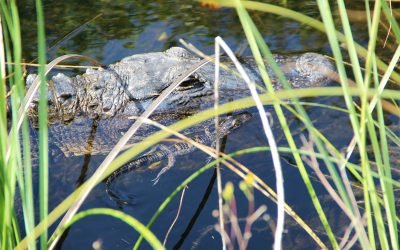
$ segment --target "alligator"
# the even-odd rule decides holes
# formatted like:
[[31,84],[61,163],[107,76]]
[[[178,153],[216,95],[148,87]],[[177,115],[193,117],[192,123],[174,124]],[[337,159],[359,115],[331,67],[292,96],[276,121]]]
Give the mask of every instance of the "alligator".
[[[83,114],[92,117],[100,116],[111,117],[117,114],[139,115],[148,107],[151,101],[183,74],[199,63],[202,59],[183,48],[173,47],[163,52],[156,52],[140,54],[129,56],[114,64],[98,69],[88,69],[83,75],[70,76],[60,73],[53,76],[49,82],[52,90],[48,92],[49,114],[49,120],[58,119],[71,120],[77,114]],[[332,74],[335,70],[332,62],[324,56],[316,53],[309,52],[295,55],[274,55],[274,59],[280,67],[290,84],[295,88],[315,87],[328,84],[332,79]],[[177,110],[201,107],[204,102],[213,98],[214,64],[208,63],[187,78],[165,101],[158,110]],[[249,94],[246,82],[231,70],[221,69],[219,86],[222,97],[242,97]],[[258,84],[262,82],[256,63],[252,58],[242,58],[243,65],[251,80]],[[37,93],[28,109],[29,116],[36,117],[39,98]],[[283,88],[271,68],[267,66],[267,70],[276,89]],[[31,85],[36,77],[36,74],[29,74],[26,81],[27,87]],[[234,65],[224,56],[221,60],[229,69]]]
[[[112,192],[111,187],[112,183],[120,176],[133,170],[139,169],[141,167],[146,167],[158,162],[162,161],[167,158],[166,166],[161,169],[161,170],[153,181],[153,185],[157,184],[161,176],[171,168],[175,163],[175,157],[188,154],[192,152],[196,149],[196,146],[189,142],[178,142],[172,145],[160,144],[155,146],[142,156],[126,164],[114,172],[107,178],[106,185],[106,191],[110,197],[118,197]],[[228,115],[219,122],[219,136],[218,140],[232,132],[234,130],[238,128],[244,123],[251,119],[252,114],[248,112],[243,112],[232,115]],[[216,140],[216,133],[215,128],[209,131],[208,127],[205,127],[205,133],[197,134],[189,138],[197,143],[205,145],[211,145],[211,147],[215,147]]]
[[[89,69],[82,75],[71,76],[61,73],[54,75],[48,83],[49,87],[48,97],[48,116],[51,123],[75,122],[79,117],[102,118],[113,118],[108,120],[116,130],[106,134],[111,136],[114,140],[104,140],[100,138],[90,144],[90,147],[85,147],[81,139],[86,140],[81,134],[88,131],[81,131],[79,125],[71,128],[77,128],[76,133],[67,134],[68,126],[50,126],[49,131],[54,132],[52,137],[65,156],[71,155],[107,153],[118,140],[123,132],[119,127],[129,128],[123,121],[124,126],[115,120],[120,120],[130,116],[137,116],[143,113],[156,97],[185,73],[192,70],[203,59],[182,48],[173,47],[163,52],[155,52],[135,55],[127,57],[116,63],[97,69]],[[196,110],[212,103],[214,97],[213,92],[214,67],[213,63],[208,63],[186,78],[174,92],[166,98],[159,109],[162,119],[169,118],[171,114],[185,114],[189,111]],[[293,88],[324,86],[332,80],[332,74],[335,70],[332,62],[323,55],[311,52],[294,55],[274,55],[274,59]],[[229,99],[248,96],[249,92],[247,85],[243,79],[232,71],[233,65],[226,57],[220,58],[226,68],[221,68],[219,86],[222,97]],[[251,80],[258,84],[263,83],[256,63],[252,58],[241,58],[242,64]],[[36,94],[28,109],[28,116],[35,121],[40,96]],[[267,71],[276,89],[283,88],[271,68],[267,66]],[[32,85],[37,75],[29,74],[26,81],[28,87]],[[134,139],[132,143],[138,142]],[[58,128],[62,129],[57,133]]]

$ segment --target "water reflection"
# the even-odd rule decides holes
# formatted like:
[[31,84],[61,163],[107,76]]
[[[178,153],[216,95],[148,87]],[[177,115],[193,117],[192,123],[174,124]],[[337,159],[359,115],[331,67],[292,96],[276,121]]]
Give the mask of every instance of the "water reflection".
[[[243,32],[234,10],[229,8],[214,10],[207,9],[192,1],[136,1],[129,3],[121,1],[86,1],[84,5],[79,1],[45,1],[46,25],[47,40],[49,49],[55,45],[49,52],[49,58],[69,53],[77,53],[92,56],[107,64],[129,54],[151,51],[160,51],[176,45],[179,38],[183,38],[210,52],[213,47],[214,36],[221,36],[229,42],[234,48],[244,41]],[[257,12],[252,12],[255,21],[264,36],[274,50],[289,52],[307,50],[321,50],[325,45],[325,35],[311,30],[305,26],[268,14]],[[24,43],[24,57],[28,60],[35,59],[36,41],[35,20],[32,3],[27,2],[20,6],[22,25]],[[317,7],[309,4],[296,4],[288,7],[295,7],[314,17],[318,17]],[[102,15],[85,25],[85,23],[100,14]],[[76,31],[72,36],[68,35],[73,31]],[[67,40],[60,43],[66,36]]]
[[[183,38],[209,53],[213,51],[214,37],[222,36],[234,49],[245,41],[241,26],[234,10],[229,8],[213,10],[203,7],[198,2],[173,0],[165,1],[136,1],[129,3],[121,0],[115,1],[87,1],[83,4],[79,1],[75,0],[66,2],[62,1],[45,1],[44,5],[46,17],[46,33],[50,59],[64,54],[73,53],[84,54],[95,58],[106,64],[116,61],[127,55],[151,51],[161,51],[178,44],[178,39]],[[260,12],[252,11],[251,15],[273,51],[284,52],[313,51],[329,51],[325,34],[291,20]],[[34,6],[29,0],[19,5],[22,24],[23,44],[23,55],[27,62],[36,58],[36,32],[34,28],[36,24]],[[363,2],[353,1],[347,2],[355,40],[366,46],[368,42],[368,31],[365,24],[365,18],[359,18],[365,15]],[[384,49],[383,44],[389,32],[389,28],[382,17],[377,50],[378,54],[390,56],[394,49],[395,40],[391,34]],[[287,7],[312,17],[320,19],[318,8],[314,1],[289,1]],[[331,7],[333,11],[338,30],[340,30],[340,18],[336,5],[332,4]],[[279,4],[283,1],[265,1]],[[398,15],[394,9],[394,17]]]

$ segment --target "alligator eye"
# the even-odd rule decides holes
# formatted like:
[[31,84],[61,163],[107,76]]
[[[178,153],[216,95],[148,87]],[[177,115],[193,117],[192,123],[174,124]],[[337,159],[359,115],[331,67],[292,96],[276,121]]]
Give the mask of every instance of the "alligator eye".
[[66,93],[64,93],[60,95],[59,98],[61,102],[63,102],[67,100],[72,98],[72,94]]
[[179,91],[183,91],[188,89],[192,89],[203,88],[205,83],[198,78],[192,75],[193,76],[190,76],[178,86],[177,90]]
[[232,121],[232,127],[236,128],[240,126],[241,124],[241,122],[239,120],[235,119]]
[[183,91],[181,90],[185,90],[188,89],[193,88],[196,83],[197,80],[193,78],[189,78],[187,79],[180,84],[177,89]]

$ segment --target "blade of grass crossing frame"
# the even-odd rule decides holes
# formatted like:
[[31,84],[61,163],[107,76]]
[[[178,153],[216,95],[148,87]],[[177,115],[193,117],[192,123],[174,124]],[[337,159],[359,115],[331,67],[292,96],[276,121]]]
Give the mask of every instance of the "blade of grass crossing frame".
[[[389,150],[389,146],[387,140],[387,135],[385,127],[385,119],[382,107],[382,102],[378,101],[376,108],[378,117],[379,131],[380,145],[382,153],[383,163],[380,169],[378,164],[378,166],[380,173],[380,182],[383,194],[384,207],[386,214],[386,221],[390,235],[391,245],[394,250],[399,249],[398,240],[399,234],[396,219],[396,204],[393,186],[392,182],[393,178],[391,172],[392,171],[391,167]],[[386,72],[381,81],[377,95],[379,95],[381,91],[386,84],[388,79],[386,76],[390,74],[393,70],[394,66],[399,59],[400,55],[400,45],[394,55],[389,65],[388,72]],[[373,61],[373,68],[374,72],[375,82],[379,82],[378,74],[376,65]],[[375,157],[379,152],[374,151]],[[380,98],[376,100],[381,100]]]
[[[8,204],[6,198],[7,198],[6,191],[8,188],[8,175],[9,169],[7,165],[5,159],[5,154],[3,159],[2,157],[2,163],[0,171],[0,179],[2,187],[2,191],[0,193],[0,204],[1,208],[0,215],[0,247],[2,248],[6,247],[7,241],[6,243],[7,234],[6,236],[7,230],[6,232],[7,226],[7,208]],[[3,6],[4,5],[3,1],[0,1],[2,9],[1,10],[1,18],[2,32],[4,35],[4,39],[1,40],[2,50],[6,53],[2,53],[3,57],[7,56],[8,59],[11,55],[10,54],[10,50],[4,50],[4,48],[8,48],[9,38],[8,40],[7,29],[8,25],[5,22],[5,18],[4,18],[6,10]],[[4,87],[6,74],[5,69],[5,58],[1,58],[1,83]],[[6,147],[5,143],[2,143],[2,147]],[[6,150],[2,148],[2,151]]]
[[[40,85],[39,115],[39,145],[40,167],[39,172],[40,180],[39,187],[40,209],[40,220],[46,222],[48,211],[48,150],[47,111],[47,87],[45,77],[46,51],[46,46],[44,24],[44,20],[42,4],[41,0],[36,0],[36,13],[37,19],[38,41],[38,60],[40,65],[39,68],[39,75],[41,80]],[[45,229],[40,238],[40,245],[41,249],[47,249],[47,243],[48,233]]]
[[[5,83],[6,73],[5,60],[6,62],[5,55],[5,49],[3,35],[3,28],[2,15],[0,12],[0,135],[2,139],[7,133],[6,101],[6,90]],[[5,162],[6,148],[6,140],[0,140],[0,183],[4,183],[1,185],[4,185],[5,172],[6,160]],[[0,207],[4,207],[4,198],[0,191]],[[0,227],[1,229],[2,219],[0,219]]]
[[360,68],[359,60],[356,49],[355,44],[351,30],[346,8],[343,0],[338,0],[337,2],[340,15],[341,21],[345,36],[346,42],[347,51],[348,51],[355,80],[358,85],[358,86],[361,90],[363,87],[362,82],[363,84],[363,79],[362,72]]
[[[388,144],[386,138],[386,131],[384,126],[380,126],[379,129],[380,146],[382,150],[383,163],[381,168],[379,168],[380,174],[380,183],[382,188],[383,194],[384,207],[386,212],[387,220],[386,220],[390,235],[391,245],[394,250],[399,250],[398,239],[399,233],[396,220],[396,202],[392,183],[386,180],[393,180],[391,173],[391,170]],[[378,118],[379,124],[384,124],[384,114],[382,108],[381,102],[378,102],[377,108]]]
[[[13,28],[9,30],[10,37],[11,39],[9,44],[12,48],[10,57],[14,60],[15,64],[9,73],[13,73],[13,77],[12,86],[14,90],[11,96],[12,100],[13,118],[12,123],[13,145],[8,145],[8,147],[12,147],[12,151],[14,152],[12,159],[8,162],[7,167],[10,171],[8,177],[10,178],[8,183],[9,193],[9,201],[10,207],[7,213],[10,221],[15,220],[14,213],[14,201],[16,178],[17,171],[21,169],[18,165],[20,159],[20,147],[18,130],[13,127],[16,121],[15,116],[15,107],[18,107],[24,94],[24,88],[22,80],[22,69],[21,65],[22,51],[22,47],[19,17],[17,6],[15,1],[11,1],[9,4],[10,18],[10,22],[9,27]],[[21,130],[23,139],[29,135],[26,126]],[[24,148],[29,148],[29,141],[23,140],[22,143]],[[12,232],[10,226],[9,233],[11,237],[19,232]],[[9,246],[14,243],[9,242]]]
[[[388,237],[387,237],[384,223],[383,221],[381,209],[378,198],[378,194],[376,190],[374,181],[372,177],[371,170],[362,166],[363,172],[363,179],[365,179],[368,186],[367,194],[370,196],[371,205],[373,209],[373,214],[374,214],[373,218],[376,224],[376,229],[377,231],[381,249],[389,249]],[[377,136],[376,136],[374,124],[371,122],[367,122],[368,131],[370,136],[369,141],[370,139],[372,144],[375,156],[376,156],[375,161],[379,170],[382,163],[380,152],[380,148]],[[368,113],[368,120],[372,120],[372,115]],[[364,187],[365,191],[367,188]]]
[[[6,107],[6,85],[5,81],[6,73],[5,60],[3,36],[2,21],[1,12],[0,14],[0,135],[5,135],[7,134]],[[0,161],[3,165],[4,164],[3,160],[5,159],[6,145],[4,140],[0,140]]]

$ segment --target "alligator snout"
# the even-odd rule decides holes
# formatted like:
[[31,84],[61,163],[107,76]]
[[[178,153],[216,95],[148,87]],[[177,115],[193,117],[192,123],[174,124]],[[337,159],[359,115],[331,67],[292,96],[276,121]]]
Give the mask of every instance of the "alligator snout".
[[[74,86],[73,80],[69,77],[60,73],[52,77],[52,79],[47,82],[48,88],[47,97],[48,111],[49,117],[60,115],[71,114],[75,112],[78,101],[77,95]],[[29,114],[36,114],[38,109],[40,97],[39,92],[36,92],[29,107]],[[34,82],[37,76],[36,74],[29,74],[26,80],[27,87],[30,87]]]
[[[71,102],[72,102],[75,97],[75,96],[69,93],[66,93],[56,94],[56,100],[55,102],[54,97],[50,92],[48,95],[47,102],[47,103],[49,106],[54,105],[58,105],[56,104],[63,105],[64,103]],[[40,99],[39,94],[35,94],[34,98],[32,100],[32,105],[38,105]]]

